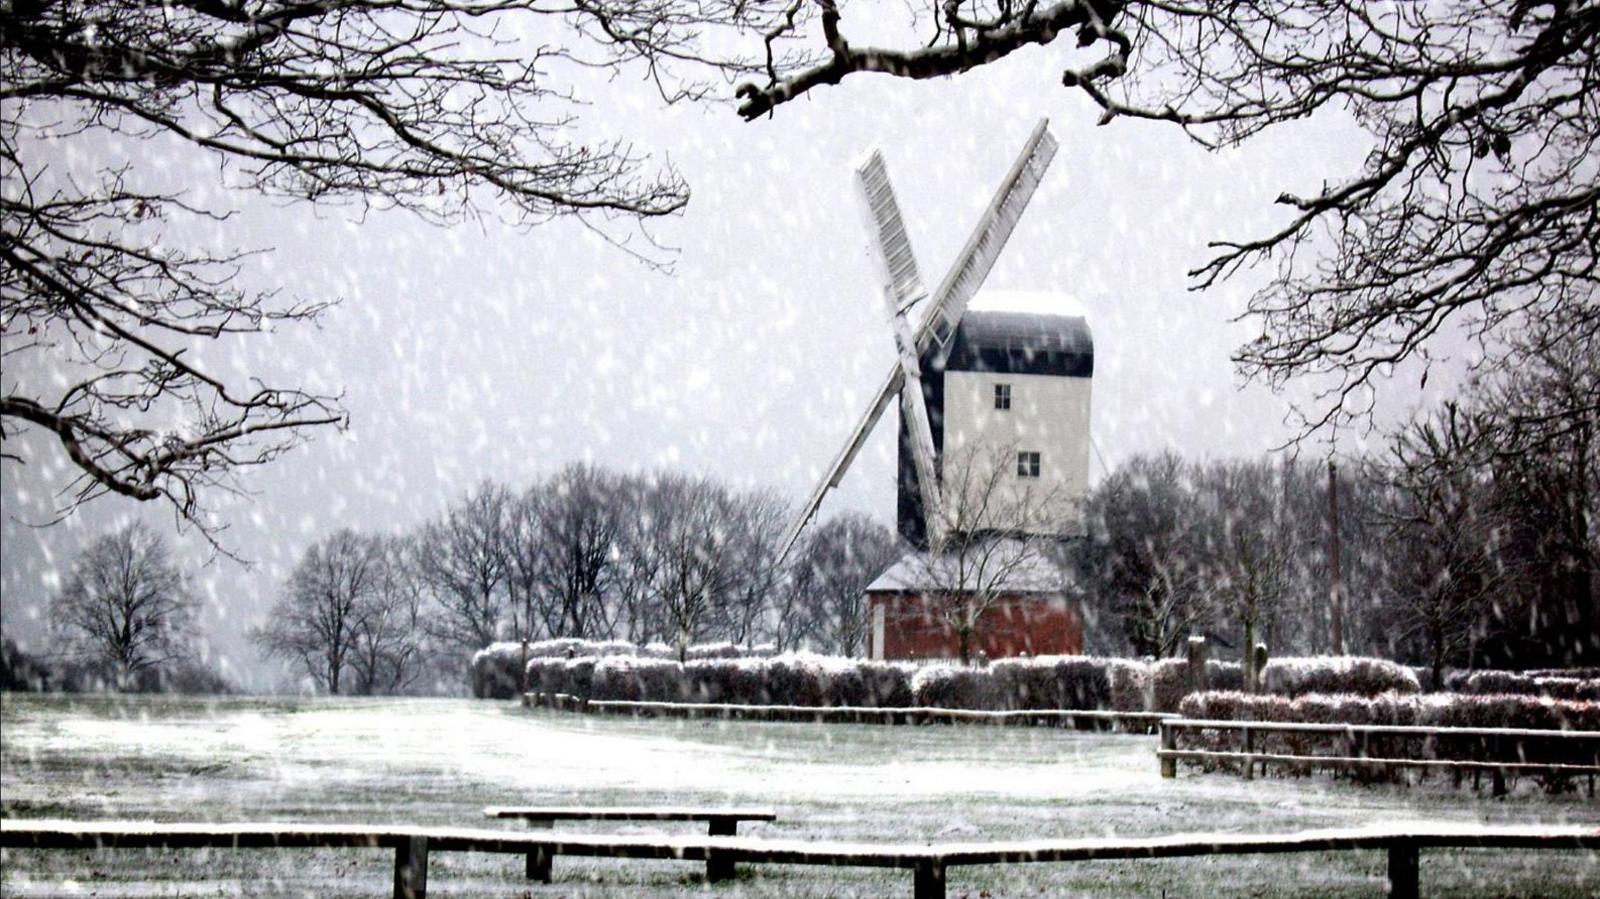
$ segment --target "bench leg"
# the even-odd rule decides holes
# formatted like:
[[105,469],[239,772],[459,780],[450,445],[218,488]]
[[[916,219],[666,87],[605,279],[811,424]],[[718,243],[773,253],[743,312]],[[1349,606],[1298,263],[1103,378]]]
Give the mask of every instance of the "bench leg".
[[1389,893],[1390,899],[1419,899],[1419,848],[1413,844],[1398,844],[1389,848],[1388,865]]
[[[548,847],[540,846],[527,853],[525,874],[528,879],[543,883],[550,883],[552,879],[552,857]],[[553,822],[549,821],[529,820],[529,828],[547,830],[553,828]]]
[[[707,881],[713,883],[729,880],[734,877],[734,863],[725,857],[718,857],[718,853],[712,852],[707,856],[706,871]],[[734,820],[713,818],[708,821],[708,835],[712,837],[727,836],[736,836],[738,822]]]
[[918,862],[914,870],[914,899],[946,899],[946,872],[944,864],[937,861]]
[[427,838],[419,836],[404,840],[396,846],[394,877],[394,899],[425,899],[428,861],[427,856]]
[[552,879],[552,871],[551,856],[547,847],[538,847],[526,855],[526,878],[543,883],[550,883]]

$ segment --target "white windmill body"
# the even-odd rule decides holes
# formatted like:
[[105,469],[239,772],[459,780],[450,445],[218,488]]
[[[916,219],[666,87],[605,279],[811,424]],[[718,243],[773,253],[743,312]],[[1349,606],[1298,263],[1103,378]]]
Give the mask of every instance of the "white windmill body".
[[[999,539],[1070,534],[1088,483],[1090,382],[1093,371],[1093,343],[1084,314],[1070,299],[1053,293],[978,293],[1052,159],[1057,145],[1041,120],[947,275],[931,293],[926,291],[881,155],[874,153],[857,169],[859,194],[880,276],[880,292],[897,350],[897,360],[860,422],[786,533],[779,555],[785,557],[829,490],[837,486],[889,403],[898,399],[900,411],[897,527],[916,553],[937,555],[951,532],[982,533]],[[947,464],[979,457],[1005,460],[1003,490],[1018,496],[1048,496],[1051,502],[1025,521],[999,514],[975,519],[956,513],[971,505],[961,484],[948,477]],[[1037,593],[1038,583],[1059,584],[1062,579],[1033,572],[1023,593]],[[913,568],[902,559],[884,577]],[[874,655],[882,656],[883,639],[874,637]],[[898,585],[893,590],[914,594],[916,585]]]
[[[943,479],[941,496],[947,521],[961,517],[961,510],[984,510],[964,525],[1019,536],[1070,536],[1081,531],[1081,503],[1087,492],[1090,454],[1089,429],[1094,347],[1085,312],[1072,296],[1058,293],[984,290],[974,297],[962,317],[953,339],[924,353],[920,361],[921,380],[934,447],[942,470],[951,465],[1004,465],[1009,469],[1002,481],[964,476]],[[915,547],[927,548],[929,541],[910,435],[902,419],[896,520],[900,534]],[[964,486],[968,492],[989,488],[1005,495],[988,497],[954,495]]]

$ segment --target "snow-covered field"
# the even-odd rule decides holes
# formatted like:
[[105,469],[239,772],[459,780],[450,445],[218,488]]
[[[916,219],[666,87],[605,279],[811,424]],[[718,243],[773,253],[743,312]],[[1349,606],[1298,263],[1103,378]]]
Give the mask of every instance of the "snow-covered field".
[[[1033,729],[631,720],[521,709],[513,703],[461,700],[361,700],[44,697],[4,694],[0,701],[0,811],[14,817],[353,822],[483,826],[482,806],[511,803],[730,804],[772,806],[781,819],[740,832],[771,837],[887,841],[975,840],[1201,832],[1271,832],[1405,820],[1600,824],[1600,803],[1579,793],[1549,798],[1526,785],[1504,801],[1442,785],[1365,787],[1325,778],[1256,780],[1183,771],[1175,782],[1158,778],[1153,737]],[[220,852],[7,852],[0,887],[5,896],[386,896],[391,860],[379,851],[253,851]],[[1323,855],[954,869],[950,896],[1381,896],[1385,859],[1376,852]],[[848,869],[756,868],[716,888],[699,882],[699,865],[559,858],[549,887],[523,881],[518,857],[443,855],[434,858],[428,889],[435,896],[909,896],[909,875]],[[1425,852],[1422,873],[1425,896],[1600,896],[1600,858],[1591,853]],[[594,825],[573,829],[680,832],[694,825]]]

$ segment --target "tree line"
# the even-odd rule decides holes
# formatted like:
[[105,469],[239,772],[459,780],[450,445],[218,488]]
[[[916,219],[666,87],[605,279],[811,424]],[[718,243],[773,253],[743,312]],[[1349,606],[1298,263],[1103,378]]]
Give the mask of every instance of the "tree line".
[[738,491],[711,479],[675,474],[625,475],[590,465],[572,465],[520,492],[485,481],[431,522],[406,535],[384,537],[342,529],[307,548],[255,639],[267,655],[289,661],[326,693],[402,693],[460,680],[465,656],[489,643],[562,637],[668,643],[682,654],[691,643],[719,640],[850,655],[864,652],[864,587],[893,560],[898,548],[888,529],[857,513],[840,514],[814,528],[802,546],[780,565],[776,551],[790,508],[770,491]]
[[[1593,665],[1600,660],[1600,459],[1595,443],[1600,405],[1600,360],[1591,341],[1568,340],[1532,351],[1522,371],[1474,383],[1459,397],[1393,431],[1374,452],[1347,460],[1337,471],[1337,531],[1330,521],[1330,476],[1322,463],[1259,460],[1191,461],[1172,453],[1135,457],[1101,482],[1088,499],[1089,538],[1079,550],[1079,569],[1100,642],[1137,655],[1170,656],[1190,633],[1210,633],[1228,647],[1265,642],[1274,652],[1301,655],[1333,651],[1333,583],[1342,582],[1344,651],[1381,656],[1428,667],[1529,668]],[[1331,545],[1335,533],[1341,550],[1336,570]]]

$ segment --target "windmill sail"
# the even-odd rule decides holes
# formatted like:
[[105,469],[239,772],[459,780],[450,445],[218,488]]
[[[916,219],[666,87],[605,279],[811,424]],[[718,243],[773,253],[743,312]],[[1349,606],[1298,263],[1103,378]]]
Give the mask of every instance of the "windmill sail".
[[874,244],[886,311],[894,336],[902,379],[900,392],[902,413],[910,436],[910,445],[924,517],[930,533],[935,533],[942,518],[938,467],[920,369],[920,353],[907,318],[907,311],[922,295],[921,278],[882,155],[875,151],[857,171],[858,198],[869,229],[877,238]]
[[[1048,119],[1039,122],[956,261],[932,295],[930,308],[914,333],[917,355],[936,342],[942,348],[951,339],[970,300],[984,281],[1004,247],[1055,154],[1059,143],[1048,133]],[[898,361],[845,444],[786,532],[777,557],[782,562],[830,489],[838,485],[892,398],[904,386],[904,373]],[[896,208],[894,217],[900,238],[904,238],[904,226]],[[895,245],[883,236],[883,226],[877,227],[881,245],[888,247]],[[894,261],[887,263],[893,276]],[[909,239],[903,243],[909,255]],[[909,265],[915,271],[914,258]]]

